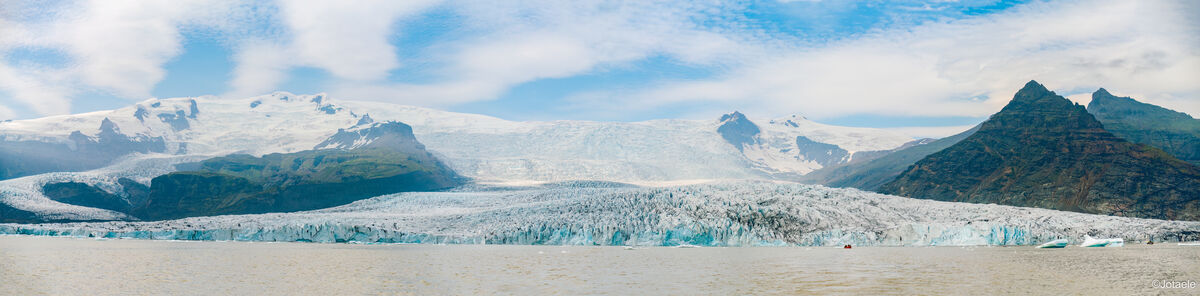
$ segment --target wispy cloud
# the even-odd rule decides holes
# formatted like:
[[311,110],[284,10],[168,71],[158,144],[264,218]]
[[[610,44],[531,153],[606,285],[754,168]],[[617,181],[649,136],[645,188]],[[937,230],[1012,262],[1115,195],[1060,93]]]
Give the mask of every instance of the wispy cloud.
[[[0,56],[21,49],[54,51],[67,57],[62,65],[16,64],[0,58],[0,90],[39,114],[69,113],[72,101],[94,91],[137,100],[147,97],[165,76],[164,65],[185,50],[186,32],[204,31],[214,34],[233,50],[228,97],[260,94],[278,89],[297,68],[313,68],[328,72],[327,91],[338,97],[444,107],[496,99],[518,86],[539,80],[576,77],[657,58],[717,74],[694,81],[658,76],[652,81],[600,91],[577,91],[553,102],[558,110],[585,110],[591,114],[626,114],[689,106],[688,112],[701,113],[697,108],[735,108],[764,117],[800,112],[818,119],[854,114],[884,114],[910,116],[983,116],[999,109],[1024,82],[1032,78],[1072,96],[1101,87],[1196,115],[1200,110],[1200,32],[1194,13],[1200,4],[1183,0],[1038,2],[978,17],[922,18],[917,21],[891,21],[904,16],[887,16],[883,27],[834,38],[807,39],[746,13],[754,3],[715,1],[499,1],[445,0],[348,2],[300,1],[80,1],[45,4],[21,1],[0,3]],[[448,12],[454,19],[447,29],[454,34],[410,45],[398,38],[421,28],[413,22],[431,11]],[[396,79],[396,72],[417,75],[420,79]],[[408,47],[419,49],[415,55],[397,54]],[[838,3],[790,3],[824,7]],[[930,9],[946,10],[941,3]]]
[[450,104],[493,99],[515,85],[540,79],[569,77],[590,72],[602,67],[632,62],[656,55],[666,55],[685,63],[709,64],[729,62],[763,49],[746,46],[740,35],[720,32],[715,28],[702,27],[697,21],[711,17],[713,12],[720,12],[723,3],[707,5],[671,2],[648,2],[614,3],[603,1],[521,1],[514,2],[466,1],[452,3],[453,8],[466,18],[462,30],[475,33],[440,46],[447,52],[432,58],[443,59],[446,67],[434,73],[442,81],[425,84],[402,83],[382,84],[364,84],[359,81],[344,82],[331,91],[336,95],[358,98],[396,100],[408,103],[427,104]]
[[0,105],[0,120],[5,120],[10,119],[16,116],[16,114],[12,109],[7,107],[8,106]]
[[1159,101],[1194,114],[1200,114],[1193,104],[1176,104],[1169,98],[1200,98],[1200,84],[1189,82],[1200,76],[1200,55],[1197,40],[1200,33],[1190,21],[1193,5],[1162,1],[1088,1],[1080,2],[1029,5],[1010,12],[985,17],[927,24],[910,29],[883,31],[857,39],[831,43],[826,46],[784,52],[775,57],[750,62],[713,80],[666,83],[634,93],[590,94],[594,100],[625,101],[618,106],[636,106],[647,109],[700,101],[728,102],[767,116],[799,111],[818,118],[860,113],[935,116],[981,116],[997,111],[1026,80],[1036,79],[1058,90],[1092,89],[1103,86]]
[[231,83],[233,90],[230,96],[242,96],[258,94],[273,90],[285,78],[289,69],[296,67],[311,67],[326,70],[338,79],[360,83],[376,83],[386,78],[389,72],[401,64],[395,53],[396,49],[388,40],[394,33],[395,23],[402,18],[415,15],[439,2],[435,0],[405,1],[362,1],[351,3],[324,1],[297,1],[279,1],[277,18],[281,20],[284,32],[275,38],[264,40],[243,40],[235,59],[238,65]]
[[162,65],[181,52],[180,28],[186,26],[221,26],[229,16],[239,15],[230,11],[238,6],[231,1],[81,1],[61,3],[16,2],[5,4],[5,13],[0,13],[0,27],[4,27],[4,41],[0,41],[0,54],[18,48],[35,48],[62,52],[70,58],[66,65],[0,65],[0,75],[6,76],[0,86],[12,93],[16,99],[27,104],[35,111],[44,114],[60,114],[68,112],[72,97],[82,92],[94,90],[132,98],[149,98],[151,89],[166,75]]

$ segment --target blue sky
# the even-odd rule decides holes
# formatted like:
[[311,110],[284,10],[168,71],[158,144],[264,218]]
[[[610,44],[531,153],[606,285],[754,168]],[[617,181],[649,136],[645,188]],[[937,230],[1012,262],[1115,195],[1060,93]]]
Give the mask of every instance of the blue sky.
[[513,120],[551,120],[568,119],[630,121],[666,118],[714,118],[734,109],[762,119],[799,113],[823,123],[896,129],[920,136],[944,136],[979,122],[1000,108],[1024,82],[1034,78],[1081,104],[1098,87],[1194,115],[1200,114],[1200,41],[1195,3],[1184,1],[717,1],[706,2],[648,1],[625,2],[593,1],[356,1],[343,4],[313,1],[254,2],[226,1],[5,1],[0,7],[0,119],[18,119],[119,108],[147,98],[210,95],[235,98],[263,94],[277,90],[299,93],[327,92],[335,99],[374,100],[490,115]]

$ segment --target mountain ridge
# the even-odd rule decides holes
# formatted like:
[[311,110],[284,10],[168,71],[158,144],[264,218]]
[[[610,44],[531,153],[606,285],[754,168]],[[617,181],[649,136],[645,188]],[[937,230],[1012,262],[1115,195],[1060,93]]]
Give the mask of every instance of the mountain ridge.
[[1109,132],[1084,108],[1050,91],[1035,81],[1029,81],[1003,109],[981,124],[978,131],[952,146],[927,156],[905,170],[900,176],[879,188],[882,193],[937,200],[1026,206],[1123,216],[1189,220],[1200,220],[1200,168],[1175,158],[1157,148],[1130,142]]
[[412,134],[410,126],[397,122],[383,122],[355,128],[355,133],[344,131],[321,144],[348,140],[355,145],[288,153],[274,153],[258,157],[240,154],[211,158],[177,171],[154,177],[148,186],[118,178],[124,194],[110,193],[99,188],[80,182],[48,183],[43,186],[43,195],[60,202],[121,212],[145,220],[159,220],[203,216],[312,210],[336,206],[371,197],[401,192],[438,190],[460,185],[462,179],[425,150]]
[[1087,107],[1088,112],[1094,115],[1104,125],[1105,129],[1133,142],[1145,144],[1159,148],[1182,160],[1195,164],[1200,166],[1200,119],[1194,118],[1187,114],[1158,106],[1141,102],[1129,97],[1119,97],[1111,94],[1105,88],[1101,88],[1092,94],[1092,100]]

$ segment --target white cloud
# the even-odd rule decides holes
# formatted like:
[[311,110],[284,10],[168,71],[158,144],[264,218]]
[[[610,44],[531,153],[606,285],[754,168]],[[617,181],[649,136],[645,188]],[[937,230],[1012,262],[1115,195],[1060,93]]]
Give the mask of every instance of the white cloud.
[[276,86],[287,78],[287,70],[293,66],[294,61],[288,53],[289,49],[283,46],[268,42],[248,43],[240,45],[240,50],[234,54],[233,60],[236,64],[231,82],[232,91],[225,95],[231,97],[246,97],[268,93],[275,90]]
[[414,14],[437,3],[437,0],[401,1],[375,0],[350,3],[331,1],[281,1],[281,10],[284,21],[291,32],[291,48],[300,63],[324,69],[339,77],[354,80],[377,80],[386,76],[387,72],[399,66],[394,47],[388,42],[394,24],[400,17]]
[[71,102],[69,98],[72,93],[70,89],[53,83],[67,80],[62,72],[36,69],[25,69],[19,70],[0,64],[0,89],[7,90],[16,100],[26,104],[34,111],[44,115],[55,114],[69,114]]
[[280,19],[285,32],[274,40],[249,40],[240,45],[235,57],[237,65],[231,85],[232,90],[225,96],[243,96],[259,94],[273,90],[287,78],[287,70],[296,67],[311,67],[326,70],[337,79],[349,84],[360,85],[370,88],[378,88],[375,84],[387,77],[388,72],[401,65],[396,53],[396,48],[388,41],[393,35],[396,22],[402,18],[414,15],[437,4],[438,0],[402,1],[361,1],[350,3],[331,1],[282,0],[278,2]]
[[6,106],[2,105],[0,105],[0,120],[3,120],[10,119],[16,116],[16,113],[11,109]]
[[[72,98],[86,92],[106,92],[132,99],[143,99],[165,75],[163,65],[181,52],[181,30],[194,26],[211,28],[233,48],[235,67],[228,96],[248,96],[274,91],[296,67],[320,68],[331,74],[329,93],[338,97],[441,106],[498,98],[516,85],[542,79],[570,77],[624,67],[654,57],[719,71],[718,77],[694,81],[661,81],[649,88],[574,94],[570,100],[592,112],[634,112],[681,105],[725,107],[771,116],[801,112],[818,119],[851,114],[887,114],[913,116],[982,116],[998,110],[1025,81],[1033,78],[1054,89],[1076,91],[1101,87],[1195,115],[1200,114],[1200,27],[1192,13],[1200,5],[1185,1],[1084,1],[1028,4],[999,14],[870,33],[814,47],[772,30],[763,30],[742,18],[743,2],[606,1],[507,1],[437,0],[348,2],[304,1],[251,2],[230,0],[152,1],[95,1],[71,2],[44,8],[33,2],[0,3],[0,45],[0,55],[17,47],[49,48],[65,54],[70,62],[61,67],[0,64],[0,88],[42,115],[69,112]],[[443,8],[456,14],[451,35],[420,46],[419,62],[397,55],[396,37],[407,33],[398,24],[435,8]],[[417,63],[428,77],[418,82],[388,82],[389,73]]]
[[330,92],[335,96],[366,99],[383,99],[421,105],[444,105],[494,99],[513,86],[538,79],[570,77],[609,67],[624,65],[656,55],[666,55],[683,62],[708,65],[724,63],[763,52],[761,48],[747,46],[738,34],[721,33],[712,28],[702,28],[694,21],[718,10],[722,4],[704,5],[685,3],[657,2],[612,3],[604,1],[541,1],[515,2],[465,1],[452,3],[453,7],[466,18],[464,31],[477,33],[466,38],[451,40],[452,44],[434,45],[446,51],[436,56],[448,65],[436,74],[442,81],[426,84],[408,84],[366,85],[356,82],[341,84]]
[[111,90],[121,97],[148,97],[152,87],[166,75],[161,66],[180,52],[180,38],[176,21],[189,5],[180,5],[173,2],[97,1],[88,3],[82,8],[86,13],[70,21],[54,25],[51,31],[55,34],[49,42],[60,45],[77,61],[75,67],[85,84]]
[[[165,74],[162,66],[181,51],[180,27],[188,25],[205,25],[220,26],[236,7],[233,1],[117,1],[77,1],[51,7],[30,3],[19,3],[12,6],[29,6],[13,14],[0,14],[0,22],[5,38],[0,43],[0,54],[18,47],[38,48],[62,52],[69,61],[66,65],[47,66],[41,65],[1,65],[9,80],[0,85],[33,110],[43,115],[69,113],[71,97],[86,91],[108,92],[125,98],[145,98]],[[20,22],[15,19],[33,20]]]
[[1057,4],[1034,3],[1008,12],[975,19],[933,23],[906,30],[883,31],[859,39],[836,42],[823,47],[781,53],[778,57],[748,63],[716,79],[668,83],[637,93],[591,94],[592,98],[619,101],[648,110],[678,103],[715,102],[744,106],[751,112],[776,115],[799,112],[822,118],[861,113],[924,116],[982,116],[999,110],[1023,83],[1033,78],[1053,89],[1106,88],[1122,92],[1144,94],[1139,100],[1163,102],[1165,106],[1200,115],[1195,103],[1180,103],[1180,99],[1158,98],[1200,98],[1200,85],[1194,82],[1200,75],[1199,33],[1197,27],[1189,25],[1190,11],[1168,1],[1088,1]]

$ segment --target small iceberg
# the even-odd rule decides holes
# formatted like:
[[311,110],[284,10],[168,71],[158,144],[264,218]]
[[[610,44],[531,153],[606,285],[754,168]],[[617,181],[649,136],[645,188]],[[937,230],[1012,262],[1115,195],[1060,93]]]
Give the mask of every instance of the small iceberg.
[[1122,247],[1124,243],[1123,238],[1113,238],[1097,239],[1092,237],[1088,235],[1085,235],[1085,241],[1079,246],[1084,247]]
[[699,246],[688,244],[681,244],[679,245],[673,247],[675,248],[698,248]]
[[1036,248],[1065,248],[1069,243],[1070,242],[1066,239],[1057,239],[1040,245]]
[[1197,242],[1181,242],[1177,244],[1180,246],[1200,246],[1200,241],[1195,241]]

